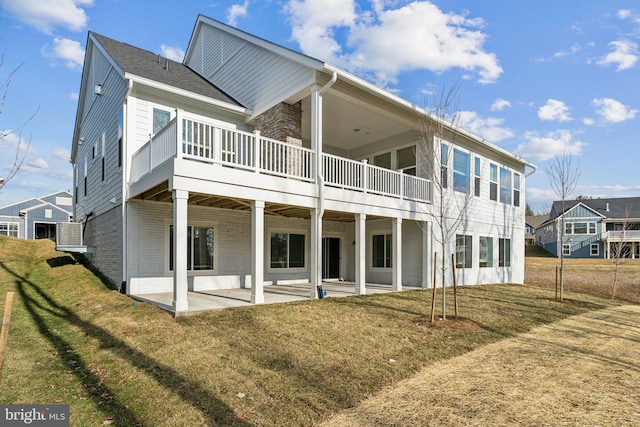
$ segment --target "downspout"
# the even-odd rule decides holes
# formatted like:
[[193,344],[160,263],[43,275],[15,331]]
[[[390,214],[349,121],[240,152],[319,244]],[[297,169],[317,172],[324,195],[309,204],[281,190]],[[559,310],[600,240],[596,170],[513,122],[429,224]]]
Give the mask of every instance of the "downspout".
[[128,104],[128,100],[133,88],[133,80],[128,78],[128,88],[125,97],[125,104],[123,107],[122,122],[122,152],[120,153],[122,157],[122,195],[121,193],[122,201],[121,206],[122,214],[122,253],[123,257],[122,262],[122,280],[119,291],[122,293],[126,293],[126,286],[128,274],[127,262],[128,258],[127,229],[127,209],[126,205],[127,201],[128,163],[128,159],[127,140],[125,130],[127,128]]

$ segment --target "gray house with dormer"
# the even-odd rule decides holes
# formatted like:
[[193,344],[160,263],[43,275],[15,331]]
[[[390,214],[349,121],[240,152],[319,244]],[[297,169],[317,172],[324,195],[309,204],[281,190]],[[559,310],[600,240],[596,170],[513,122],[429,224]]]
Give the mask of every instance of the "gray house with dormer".
[[[613,258],[619,250],[624,258],[640,258],[640,197],[629,197],[627,198],[587,199],[554,202],[548,219],[537,228],[535,234],[536,244],[559,258],[561,251],[566,258]],[[560,233],[564,228],[564,236]]]

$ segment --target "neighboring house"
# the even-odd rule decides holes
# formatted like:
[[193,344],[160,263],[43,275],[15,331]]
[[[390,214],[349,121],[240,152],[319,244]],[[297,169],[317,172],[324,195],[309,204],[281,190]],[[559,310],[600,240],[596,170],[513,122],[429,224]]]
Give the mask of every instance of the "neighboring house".
[[[621,256],[629,258],[640,258],[640,197],[628,198],[588,199],[564,201],[564,209],[561,201],[554,202],[548,219],[536,229],[536,243],[559,258],[561,249],[567,258],[612,258],[620,246]],[[563,242],[561,238],[562,226],[565,230]]]
[[525,216],[525,245],[536,245],[535,236],[535,232],[537,227],[548,219],[548,215],[534,215],[530,216]]
[[0,234],[27,239],[41,239],[45,238],[56,240],[56,223],[61,222],[68,222],[72,220],[73,206],[72,194],[67,191],[60,191],[41,197],[33,198],[9,205],[0,208]]
[[455,139],[420,144],[421,124],[430,117],[424,110],[337,67],[261,39],[204,16],[198,16],[183,64],[91,32],[88,38],[72,147],[75,187],[75,220],[85,225],[84,243],[95,248],[89,260],[130,295],[173,291],[173,310],[177,313],[188,310],[187,292],[211,289],[252,288],[251,302],[262,303],[264,284],[309,282],[310,297],[317,297],[317,286],[324,280],[354,281],[356,294],[366,293],[366,283],[389,284],[394,291],[406,286],[431,286],[434,244],[432,214],[440,202],[432,190],[429,162],[445,146],[453,149],[442,169],[452,186],[448,189],[461,198],[470,197],[458,237],[449,242],[451,253],[458,252],[458,284],[509,282],[524,283],[524,247],[525,175],[535,166],[461,129],[450,129]]

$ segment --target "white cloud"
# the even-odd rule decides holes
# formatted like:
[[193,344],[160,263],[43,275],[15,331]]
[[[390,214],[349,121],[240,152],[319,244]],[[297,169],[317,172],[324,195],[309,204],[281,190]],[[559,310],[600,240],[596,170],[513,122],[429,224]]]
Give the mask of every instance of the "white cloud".
[[599,99],[593,99],[592,104],[596,107],[596,111],[606,122],[615,123],[621,122],[623,121],[633,119],[639,110],[635,109],[631,109],[627,106],[616,100],[611,98],[603,98]]
[[500,99],[502,98],[497,98],[490,107],[491,111],[501,111],[508,107],[510,107],[513,105],[508,100]]
[[622,9],[617,12],[617,14],[618,18],[623,19],[629,18],[632,14],[630,10],[626,9]]
[[[480,83],[491,83],[496,81],[503,71],[494,53],[485,52],[484,46],[487,36],[480,30],[485,21],[479,18],[469,18],[464,14],[444,13],[435,5],[427,1],[415,1],[396,9],[388,7],[394,2],[374,1],[371,11],[357,11],[354,0],[290,0],[284,10],[289,13],[292,24],[292,36],[299,44],[304,53],[365,75],[372,75],[378,84],[385,85],[395,82],[399,73],[415,70],[426,69],[438,73],[457,67],[475,75]],[[346,43],[343,47],[335,34],[345,35]]]
[[178,62],[182,62],[184,58],[185,52],[181,49],[177,47],[173,47],[163,44],[162,44],[160,48],[162,56],[171,60]]
[[526,158],[544,161],[552,158],[557,155],[579,155],[586,143],[574,140],[570,131],[561,129],[553,132],[549,132],[543,135],[533,132],[527,132],[525,135],[526,143],[520,144],[516,150],[516,154]]
[[583,121],[584,124],[588,126],[591,126],[595,124],[595,120],[594,120],[591,118],[584,118]]
[[246,17],[248,12],[249,1],[245,0],[243,4],[236,4],[229,7],[228,12],[227,19],[227,23],[232,26],[236,26],[237,24],[238,18]]
[[558,121],[562,122],[572,120],[568,113],[569,108],[564,102],[553,99],[548,99],[547,104],[539,108],[538,112],[538,116],[541,120],[550,121]]
[[79,94],[76,92],[74,92],[69,94],[69,98],[73,100],[78,100],[79,98]]
[[0,0],[0,3],[5,11],[9,14],[22,22],[35,28],[39,31],[46,34],[51,34],[55,27],[61,27],[73,31],[79,31],[83,30],[87,23],[88,19],[83,7],[93,6],[93,0]]
[[514,136],[513,132],[507,128],[501,127],[504,121],[503,119],[489,117],[489,118],[480,117],[476,112],[468,111],[460,111],[458,117],[460,127],[487,140],[487,141],[495,143]]
[[41,158],[39,158],[28,162],[27,167],[27,168],[38,169],[42,170],[49,169],[49,165],[48,165],[47,161]]
[[23,138],[20,133],[14,133],[14,131],[9,129],[0,130],[0,148],[8,148],[13,149],[13,156],[15,156],[15,152],[18,147],[22,151],[31,150],[31,148],[28,139]]
[[69,161],[71,154],[69,150],[68,149],[60,148],[54,148],[53,152],[53,156],[58,159],[66,161]]
[[80,70],[83,65],[85,52],[79,42],[64,38],[56,38],[54,40],[54,46],[52,52],[48,52],[47,55],[62,59],[67,67],[71,69]]
[[605,66],[617,64],[617,67],[616,71],[622,71],[633,67],[640,57],[638,54],[638,45],[632,41],[626,40],[620,40],[609,43],[609,46],[613,47],[614,51],[597,61],[597,65]]

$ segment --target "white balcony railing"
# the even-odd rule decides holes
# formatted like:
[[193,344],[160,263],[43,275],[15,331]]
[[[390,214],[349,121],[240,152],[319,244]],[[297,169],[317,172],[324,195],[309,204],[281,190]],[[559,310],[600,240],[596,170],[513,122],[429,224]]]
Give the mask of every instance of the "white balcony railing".
[[[259,132],[252,133],[228,128],[193,117],[178,111],[176,117],[133,155],[131,177],[132,183],[137,181],[165,161],[176,156],[182,158],[239,169],[311,182],[315,182],[314,171],[315,155],[312,150],[293,144],[262,137]],[[397,198],[426,202],[430,201],[430,184],[428,180],[368,164],[364,161],[357,161],[329,154],[322,154],[322,165],[325,185],[344,189],[389,196]]]
[[618,231],[608,231],[602,234],[602,240],[607,241],[640,241],[640,230],[620,230]]

